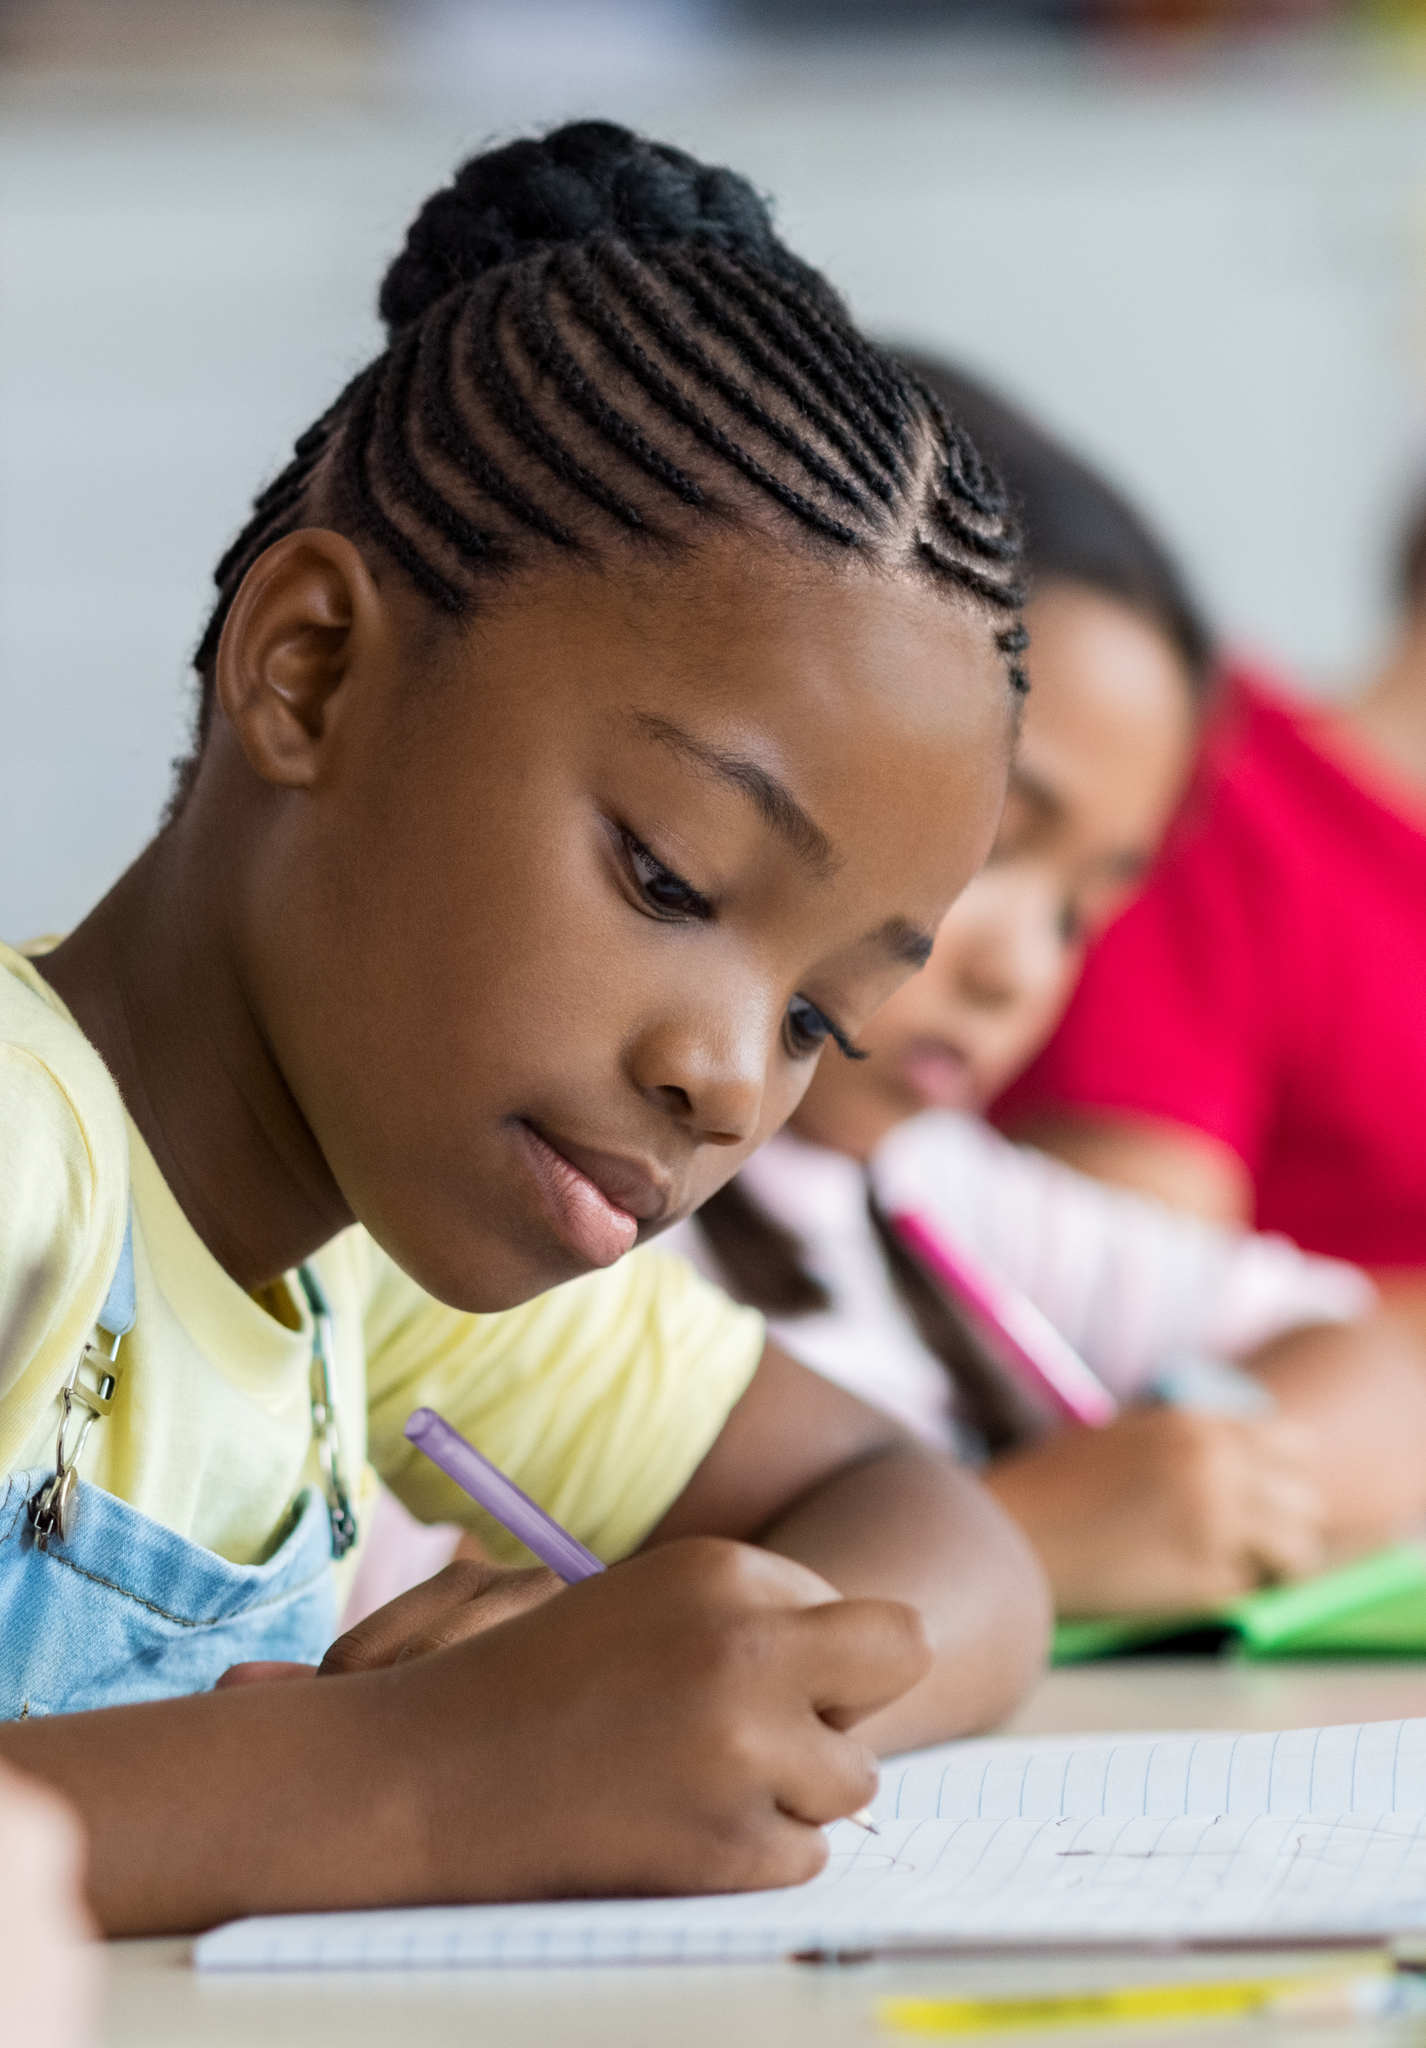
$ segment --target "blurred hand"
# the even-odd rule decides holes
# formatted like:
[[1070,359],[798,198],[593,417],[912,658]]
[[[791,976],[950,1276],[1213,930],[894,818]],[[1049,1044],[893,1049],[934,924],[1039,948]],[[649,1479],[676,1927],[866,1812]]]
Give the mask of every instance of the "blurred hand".
[[1305,1577],[1324,1567],[1325,1501],[1312,1477],[1313,1441],[1303,1424],[1280,1417],[1231,1418],[1169,1408],[1133,1410],[1105,1429],[1073,1429],[993,1464],[986,1482],[1041,1554],[1061,1616],[1170,1613],[1210,1607],[1266,1584]]
[[0,1765],[0,1999],[6,2042],[43,2044],[43,2048],[78,2048],[94,2039],[104,1958],[82,1894],[86,1847],[79,1822],[68,1806],[49,1789]]

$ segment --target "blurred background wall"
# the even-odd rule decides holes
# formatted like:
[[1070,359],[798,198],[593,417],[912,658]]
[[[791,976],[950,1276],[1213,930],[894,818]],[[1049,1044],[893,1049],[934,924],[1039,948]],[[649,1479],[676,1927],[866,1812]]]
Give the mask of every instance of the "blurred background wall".
[[154,829],[189,717],[186,672],[217,554],[291,441],[377,345],[374,288],[412,210],[472,147],[575,114],[606,113],[738,167],[776,195],[787,236],[845,288],[861,318],[886,336],[950,351],[1022,398],[1104,462],[1154,510],[1227,630],[1319,690],[1340,687],[1374,651],[1389,613],[1390,539],[1426,465],[1426,44],[1418,7],[1173,0],[897,5],[891,0],[492,0],[0,0],[0,933],[16,938],[73,922]]

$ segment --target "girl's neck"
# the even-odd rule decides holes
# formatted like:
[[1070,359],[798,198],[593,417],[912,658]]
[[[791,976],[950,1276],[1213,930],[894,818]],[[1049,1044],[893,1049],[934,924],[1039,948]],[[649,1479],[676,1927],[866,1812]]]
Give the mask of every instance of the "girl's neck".
[[1345,707],[1341,718],[1350,733],[1384,761],[1395,774],[1426,790],[1426,616],[1410,623],[1366,688]]
[[182,820],[159,836],[69,938],[35,963],[105,1061],[131,1117],[190,1223],[221,1266],[246,1290],[258,1289],[297,1264],[353,1220],[301,1112],[267,1047],[261,1025],[243,987],[221,883],[195,847],[181,848]]

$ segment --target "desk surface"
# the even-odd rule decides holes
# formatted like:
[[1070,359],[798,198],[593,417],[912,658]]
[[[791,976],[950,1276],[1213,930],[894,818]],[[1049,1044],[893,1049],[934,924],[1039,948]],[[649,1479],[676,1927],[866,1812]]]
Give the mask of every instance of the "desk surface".
[[[874,2002],[885,1994],[973,1995],[1058,1989],[1163,1976],[1163,1963],[1114,1964],[1054,1959],[810,1969],[794,1965],[351,1975],[275,1978],[200,1978],[190,1969],[185,1942],[136,1942],[113,1945],[105,2048],[403,2048],[733,2048],[831,2048],[915,2040],[885,2033],[874,2022]],[[1196,1660],[1139,1660],[1052,1673],[1007,1732],[1052,1734],[1114,1729],[1276,1728],[1426,1714],[1426,1664],[1238,1665]],[[1350,2036],[1382,2046],[1380,2027],[1298,2027],[1254,2021],[1252,2048],[1285,2048],[1289,2040],[1333,2048]],[[1166,2048],[1164,2030],[1116,2026],[1111,2035],[1082,2030],[1056,2039],[1085,2048],[1112,2039],[1118,2048]],[[1244,2037],[1240,2025],[1195,2025],[1195,2048]],[[1173,1963],[1174,1976],[1223,1975],[1222,1962]],[[1252,1974],[1258,1959],[1234,1958],[1232,1973]]]

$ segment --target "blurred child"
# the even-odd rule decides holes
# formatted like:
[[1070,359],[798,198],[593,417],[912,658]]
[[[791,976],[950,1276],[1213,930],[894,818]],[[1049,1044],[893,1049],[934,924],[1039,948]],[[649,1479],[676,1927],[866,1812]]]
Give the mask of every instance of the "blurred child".
[[1210,725],[1199,780],[1146,891],[1095,947],[1061,1030],[996,1111],[998,1122],[1088,1171],[1216,1219],[1282,1231],[1307,1248],[1356,1261],[1394,1284],[1426,1279],[1426,926],[1426,512],[1404,547],[1402,628],[1378,675],[1346,705],[1301,702],[1249,666],[1234,665]]
[[[195,750],[161,834],[70,938],[36,957],[0,952],[0,1712],[0,1750],[64,1789],[89,1826],[95,1905],[112,1931],[175,1929],[268,1909],[787,1884],[821,1867],[824,1822],[865,1802],[876,1749],[948,1737],[1006,1712],[1044,1653],[1044,1581],[1016,1527],[964,1472],[764,1342],[762,1320],[642,1243],[705,1199],[794,1108],[824,1047],[837,1059],[915,964],[995,832],[1020,699],[1019,537],[995,476],[926,390],[857,332],[832,289],[785,248],[746,181],[600,123],[479,156],[423,208],[381,292],[391,342],[308,431],[219,566]],[[367,1459],[423,1521],[460,1520],[507,1561],[515,1546],[402,1437],[419,1404],[435,1405],[615,1569],[562,1591],[549,1573],[459,1565],[368,1620],[307,1682],[212,1685],[230,1667],[317,1663],[366,1508],[347,1482]]]
[[83,1836],[74,1814],[48,1789],[0,1765],[0,2006],[7,2042],[44,2042],[48,2048],[80,2048],[95,2037],[103,1955],[83,1899]]
[[[1091,471],[977,387],[930,364],[918,367],[996,455],[1023,505],[1032,560],[1030,696],[1000,833],[987,865],[945,918],[929,966],[887,1003],[862,1035],[866,1064],[822,1068],[790,1123],[678,1236],[708,1272],[770,1312],[777,1341],[801,1359],[887,1408],[924,1438],[988,1459],[987,1481],[1037,1545],[1064,1614],[1188,1609],[1318,1567],[1329,1547],[1385,1534],[1426,1507],[1426,1385],[1414,1350],[1397,1330],[1368,1319],[1374,1292],[1355,1268],[1304,1256],[1283,1239],[1230,1233],[1101,1185],[1003,1139],[976,1116],[1042,1042],[1075,978],[1085,942],[1122,902],[1152,857],[1190,767],[1209,646],[1175,571],[1137,515]],[[1109,1427],[1044,1434],[886,1223],[887,1211],[914,1207],[1031,1298],[1122,1400],[1133,1403],[1176,1354],[1207,1354],[1243,1364],[1274,1397],[1271,1414],[1229,1417],[1134,1405]]]

